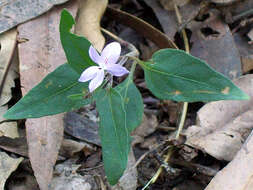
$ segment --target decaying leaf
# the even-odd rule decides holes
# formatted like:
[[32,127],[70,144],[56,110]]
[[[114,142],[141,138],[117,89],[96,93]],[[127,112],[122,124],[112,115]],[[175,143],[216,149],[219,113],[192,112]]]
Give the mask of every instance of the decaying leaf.
[[[15,50],[16,44],[17,32],[16,28],[2,34],[0,34],[0,43],[1,47],[0,52],[0,121],[6,120],[1,116],[7,111],[8,107],[7,105],[3,105],[5,104],[10,100],[12,96],[11,93],[11,88],[15,86],[14,79],[17,78],[17,66],[18,68],[17,54],[15,53],[15,60],[13,57]],[[9,137],[14,138],[18,137],[18,133],[17,124],[16,122],[7,122],[9,123],[4,123],[0,124],[0,136],[5,136]]]
[[[0,137],[3,136],[9,137],[11,138],[15,138],[19,137],[18,131],[17,124],[16,122],[4,122],[6,123],[1,123],[0,126]],[[7,106],[0,106],[0,121],[6,120],[2,117],[4,113],[8,110]]]
[[[73,1],[69,5],[55,8],[46,14],[38,18],[18,26],[19,36],[20,39],[27,39],[27,41],[19,44],[20,76],[23,96],[32,88],[42,80],[48,73],[52,71],[61,64],[65,64],[66,60],[60,41],[58,28],[59,26],[60,14],[63,8],[67,8],[75,15],[77,8],[77,1]],[[37,180],[41,190],[47,190],[52,177],[53,169],[63,137],[63,114],[57,114],[59,115],[45,117],[37,119],[28,119],[26,122],[26,129],[29,152],[29,156],[35,176]]]
[[6,181],[12,172],[15,171],[19,164],[22,162],[23,158],[20,158],[16,159],[12,158],[5,153],[4,152],[0,152],[0,190],[4,190],[4,186]]
[[209,12],[209,18],[204,21],[205,22],[192,21],[189,26],[192,31],[192,35],[191,40],[193,43],[191,51],[191,54],[204,60],[213,68],[217,71],[227,76],[233,80],[241,75],[241,65],[240,56],[238,50],[236,46],[231,32],[227,24],[223,23],[218,16],[217,11],[213,10]]
[[[145,0],[145,1],[150,8],[152,8],[158,19],[165,33],[170,39],[174,39],[175,35],[178,30],[178,23],[176,15],[174,9],[174,4],[172,0],[160,0],[161,4],[157,1],[151,0]],[[188,19],[191,18],[193,19],[198,13],[201,5],[199,2],[191,1],[192,2],[187,4],[188,0],[176,0],[178,1],[173,1],[175,2],[179,5],[181,5],[180,10],[181,15],[182,13],[182,19],[184,22]]]
[[[98,133],[98,124],[90,119],[86,117],[82,117],[81,115],[74,112],[70,112],[66,114],[64,118],[64,129],[66,133],[74,137],[79,139],[96,145],[101,146],[101,142]],[[89,111],[85,112],[88,113],[88,112]]]
[[236,80],[235,79],[235,84],[251,97],[251,99],[246,101],[222,101],[212,102],[207,104],[200,109],[197,114],[197,125],[189,127],[186,131],[187,139],[186,144],[202,150],[207,153],[220,160],[225,160],[229,161],[232,160],[237,152],[241,147],[253,127],[253,118],[252,116],[253,112],[252,108],[253,102],[253,75],[246,75]]
[[68,160],[60,164],[56,165],[56,170],[57,176],[54,177],[51,184],[50,185],[49,190],[71,190],[69,189],[78,190],[97,190],[99,189],[97,184],[96,183],[94,176],[88,175],[82,176],[78,174],[77,174],[76,170],[80,167],[80,165],[76,165],[73,161],[74,160]]
[[69,0],[6,0],[2,2],[0,2],[0,11],[1,9],[0,16],[0,33],[4,32],[13,27],[17,25],[42,14],[50,9],[55,5],[64,3],[65,2]]
[[75,29],[75,33],[86,37],[93,45],[97,50],[101,51],[103,48],[105,43],[105,39],[100,30],[100,21],[104,13],[108,3],[108,0],[81,0],[83,1],[79,1],[79,9],[76,26]]
[[156,117],[156,115],[150,114],[143,114],[143,120],[140,126],[138,127],[133,131],[131,136],[132,136],[134,140],[132,142],[133,145],[136,144],[143,142],[144,138],[145,137],[149,135],[155,131],[158,125],[158,121]]
[[236,155],[232,161],[216,175],[205,189],[206,190],[238,190],[252,190],[253,188],[253,180],[252,176],[253,170],[253,140],[252,135],[253,137],[253,132],[251,132],[251,133],[241,148],[241,149]]
[[[16,29],[13,29],[5,33],[1,34],[0,35],[0,46],[1,44],[0,55],[1,59],[0,60],[0,106],[5,104],[10,100],[11,96],[11,87],[15,87],[14,80],[15,76],[15,72],[11,69],[10,68],[12,61],[11,61],[13,56],[16,45],[17,31]],[[7,72],[11,70],[11,72]]]

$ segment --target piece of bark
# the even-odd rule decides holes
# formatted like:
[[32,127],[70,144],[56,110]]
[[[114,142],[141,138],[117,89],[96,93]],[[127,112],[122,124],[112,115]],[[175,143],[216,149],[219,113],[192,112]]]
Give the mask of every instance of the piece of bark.
[[[71,1],[69,4],[52,9],[51,11],[38,18],[21,25],[18,27],[19,35],[19,39],[28,39],[24,42],[19,44],[20,74],[22,90],[23,96],[36,85],[48,74],[58,67],[59,65],[64,64],[66,60],[60,41],[58,27],[59,29],[60,14],[63,8],[66,8],[71,11],[74,16],[77,10],[77,1]],[[35,176],[37,180],[41,190],[48,190],[48,186],[50,183],[52,177],[54,165],[57,159],[59,149],[62,141],[63,133],[63,114],[57,114],[59,115],[45,117],[36,119],[28,119],[26,122],[26,129],[29,152],[29,156]]]

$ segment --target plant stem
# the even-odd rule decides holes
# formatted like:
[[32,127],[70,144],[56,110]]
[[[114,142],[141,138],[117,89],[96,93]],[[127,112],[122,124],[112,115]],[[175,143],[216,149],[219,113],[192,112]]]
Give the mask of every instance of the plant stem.
[[[184,102],[183,108],[181,116],[180,121],[177,132],[176,136],[176,140],[180,139],[179,138],[179,136],[183,128],[186,116],[188,106],[188,102]],[[158,178],[160,175],[163,169],[163,166],[160,166],[156,173],[151,179],[144,187],[142,190],[146,189],[149,185],[155,183]],[[185,29],[182,29],[182,34],[184,42],[185,47],[185,51],[188,53],[190,52],[189,43]],[[181,16],[177,6],[174,0],[174,8],[176,13],[177,19],[179,24],[183,23],[182,22]],[[164,160],[165,163],[167,163],[173,152],[173,149],[169,149],[166,156]]]

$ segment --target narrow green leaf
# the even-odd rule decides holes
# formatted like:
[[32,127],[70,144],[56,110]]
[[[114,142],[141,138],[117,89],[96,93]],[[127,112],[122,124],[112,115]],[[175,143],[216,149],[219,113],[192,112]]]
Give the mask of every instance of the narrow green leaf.
[[100,122],[99,132],[101,140],[103,157],[104,166],[107,178],[110,184],[112,185],[116,184],[120,177],[122,176],[127,164],[128,155],[130,147],[130,139],[126,124],[126,113],[124,109],[123,100],[119,92],[114,89],[105,90],[101,89],[95,93],[94,97],[96,101],[97,110],[99,114]]
[[164,49],[155,53],[152,57],[151,62],[141,62],[141,64],[144,69],[147,86],[152,92],[156,96],[161,99],[169,99],[177,101],[183,101],[187,102],[202,101],[231,100],[244,100],[250,98],[236,86],[226,77],[210,68],[205,62],[184,52],[184,51],[172,49]]
[[115,88],[121,95],[123,97],[124,105],[126,113],[126,118],[127,126],[129,133],[130,134],[135,128],[141,124],[143,116],[143,111],[144,109],[142,97],[139,91],[134,84],[131,76],[129,75],[124,81]]
[[90,58],[88,52],[89,48],[91,44],[90,43],[86,38],[79,36],[76,35],[70,32],[70,31],[72,27],[75,23],[74,19],[70,13],[66,10],[63,10],[61,14],[60,27],[60,36],[61,42],[67,58],[68,62],[73,69],[79,74],[81,74],[84,69],[90,66],[95,65]]
[[78,82],[79,75],[67,64],[63,64],[54,71],[46,76],[40,83],[31,90],[17,103],[12,107],[5,113],[4,117],[8,119],[12,119],[35,118],[50,115],[56,114],[69,111],[80,108],[80,107],[89,103],[90,101],[87,99],[77,99],[69,98],[73,95],[82,93],[84,97],[88,92],[88,84]]

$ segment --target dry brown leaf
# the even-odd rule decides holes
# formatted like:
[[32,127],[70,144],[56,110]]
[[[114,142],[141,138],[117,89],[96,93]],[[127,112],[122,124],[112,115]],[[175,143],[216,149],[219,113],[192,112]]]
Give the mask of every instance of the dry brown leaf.
[[50,9],[55,5],[64,3],[65,2],[69,0],[3,0],[5,1],[0,1],[0,11],[1,9],[0,16],[0,33],[4,32],[13,27],[17,25],[42,14]]
[[[37,84],[50,72],[51,72],[61,64],[65,63],[66,59],[60,42],[58,27],[59,27],[60,15],[63,8],[67,8],[75,15],[77,8],[77,1],[72,1],[67,5],[58,7],[53,9],[45,15],[21,25],[18,28],[20,39],[27,39],[27,41],[19,44],[19,49],[20,71],[22,91],[23,95],[27,93],[32,88]],[[48,186],[52,178],[53,168],[57,158],[63,135],[63,114],[57,114],[59,115],[45,117],[37,119],[28,119],[26,122],[26,129],[29,152],[29,156],[35,176],[37,180],[41,190],[48,190]]]
[[191,54],[204,60],[213,68],[217,71],[222,73],[232,79],[238,78],[241,74],[241,62],[239,53],[234,41],[233,37],[228,25],[220,20],[219,13],[215,10],[209,11],[209,18],[202,22],[192,21],[189,26],[192,31],[192,35],[191,40],[193,43],[191,51]]
[[200,109],[197,114],[197,125],[189,127],[186,131],[187,139],[186,144],[202,150],[207,153],[220,160],[225,160],[229,161],[232,160],[237,152],[241,147],[244,141],[252,129],[253,127],[253,109],[253,75],[246,75],[236,80],[235,79],[235,84],[251,97],[251,99],[246,101],[222,101],[212,102],[207,104]]
[[80,1],[79,2],[79,10],[77,20],[76,22],[75,33],[86,37],[93,45],[100,52],[103,48],[105,43],[105,39],[101,32],[100,27],[100,22],[108,3],[108,0],[82,0]]
[[143,114],[143,119],[141,125],[139,126],[133,131],[131,136],[133,137],[132,145],[143,142],[144,138],[145,137],[153,133],[156,129],[158,125],[158,121],[156,115],[150,114]]
[[7,74],[11,65],[12,61],[11,60],[13,56],[16,45],[17,31],[16,29],[13,29],[9,31],[0,35],[0,43],[1,47],[0,52],[0,98],[0,106],[7,103],[10,100],[11,96],[11,87],[15,86],[14,82],[15,74],[13,71],[8,74]]
[[251,132],[251,133],[243,145],[241,149],[236,155],[232,161],[216,175],[205,189],[206,190],[252,190],[253,188],[253,180],[252,176],[253,172],[253,140],[252,135],[253,137],[253,132]]
[[[0,126],[0,137],[3,136],[9,137],[11,138],[15,138],[19,137],[17,125],[17,122],[4,122],[6,123],[1,123]],[[8,107],[6,106],[0,106],[0,121],[6,120],[3,117],[4,113],[8,110]]]
[[4,152],[0,152],[0,190],[4,190],[4,186],[6,181],[12,172],[15,171],[19,164],[22,162],[23,158],[20,158],[16,159],[12,158],[5,153]]

